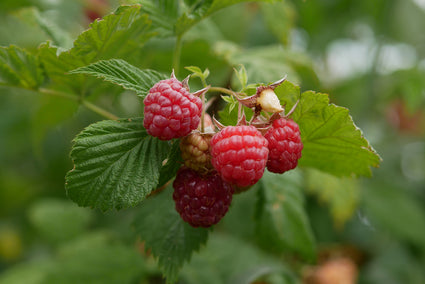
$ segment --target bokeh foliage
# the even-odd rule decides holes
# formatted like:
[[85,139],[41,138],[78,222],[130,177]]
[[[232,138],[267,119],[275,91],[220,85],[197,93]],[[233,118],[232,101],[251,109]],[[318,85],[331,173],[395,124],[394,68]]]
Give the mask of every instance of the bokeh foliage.
[[[0,64],[0,283],[161,283],[161,273],[151,252],[170,248],[139,232],[153,220],[132,225],[140,216],[160,207],[155,203],[169,195],[171,188],[135,208],[106,214],[86,208],[79,208],[66,197],[63,177],[73,167],[69,157],[72,139],[87,126],[100,120],[101,116],[90,111],[87,105],[96,104],[120,117],[138,117],[142,113],[141,99],[131,92],[95,78],[77,73],[62,76],[66,72],[103,59],[120,58],[144,70],[153,69],[169,75],[172,66],[176,33],[182,42],[181,59],[177,72],[182,79],[188,72],[183,66],[197,66],[210,69],[209,83],[220,86],[240,86],[232,68],[244,63],[250,83],[272,82],[287,74],[289,81],[299,84],[302,93],[311,89],[329,95],[330,102],[348,108],[355,121],[383,159],[380,168],[373,170],[371,179],[347,177],[339,178],[314,170],[297,170],[272,184],[270,178],[236,197],[229,213],[210,235],[208,243],[183,266],[180,276],[181,283],[250,283],[257,279],[270,283],[291,283],[303,277],[304,268],[320,265],[324,253],[342,254],[345,247],[354,247],[360,283],[423,283],[425,279],[425,191],[425,130],[424,96],[425,88],[424,7],[419,0],[265,1],[238,4],[220,9],[224,3],[233,4],[243,1],[88,1],[2,0],[0,7],[0,60],[18,68],[9,69]],[[306,243],[305,247],[285,234],[285,228],[268,226],[268,222],[273,225],[290,224],[298,228]],[[108,25],[98,21],[86,33],[93,10],[101,16],[115,12]],[[187,11],[175,11],[177,2],[190,6],[195,17],[187,17]],[[143,4],[138,8],[116,8],[123,2]],[[158,219],[170,220],[175,214],[164,210]],[[264,190],[281,183],[289,185],[272,192]],[[46,89],[76,97],[52,96]],[[308,261],[314,249],[320,257],[316,260]],[[190,85],[195,89],[201,85],[194,78]],[[204,244],[205,232],[196,240]],[[287,196],[284,201],[270,194]],[[17,61],[25,62],[25,68],[20,67]],[[178,230],[189,229],[180,223]],[[152,246],[152,251],[145,250],[145,245]],[[69,47],[69,52],[56,55]]]

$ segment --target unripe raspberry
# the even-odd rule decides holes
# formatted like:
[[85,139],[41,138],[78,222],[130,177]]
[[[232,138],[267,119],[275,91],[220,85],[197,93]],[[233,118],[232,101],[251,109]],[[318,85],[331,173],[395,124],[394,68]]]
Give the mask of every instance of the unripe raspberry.
[[202,134],[198,132],[193,132],[187,136],[183,137],[180,142],[181,154],[185,164],[187,167],[199,172],[205,173],[213,169],[211,162],[211,156],[209,152],[209,144],[213,134]]
[[187,222],[194,227],[208,227],[219,222],[227,212],[232,200],[233,189],[231,185],[222,180],[215,170],[207,175],[203,176],[191,169],[184,167],[178,171],[176,178],[173,183],[174,192],[173,197],[177,211],[185,222]]
[[283,173],[296,167],[301,156],[301,153],[303,146],[298,125],[291,119],[280,118],[274,121],[264,137],[269,141],[269,155],[267,163],[267,168],[270,172],[277,173]]
[[183,137],[187,135],[199,125],[202,107],[202,103],[201,99],[189,93],[188,88],[175,78],[172,78],[160,81],[153,86],[144,100],[144,127],[150,135],[157,137],[162,140],[168,140]]
[[256,104],[260,106],[262,110],[275,113],[283,111],[283,109],[277,96],[272,88],[265,88],[265,89],[261,91],[258,95]]
[[214,167],[219,173],[224,180],[234,185],[241,187],[249,186],[255,184],[263,175],[267,160],[269,150],[267,141],[255,127],[251,126],[227,126],[213,136],[210,143],[211,149],[212,163]]

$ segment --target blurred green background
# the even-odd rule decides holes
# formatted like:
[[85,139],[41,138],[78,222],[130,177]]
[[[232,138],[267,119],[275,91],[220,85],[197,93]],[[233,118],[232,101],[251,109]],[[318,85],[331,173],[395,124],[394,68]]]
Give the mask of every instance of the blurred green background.
[[[286,0],[273,3],[242,3],[225,9],[202,21],[184,36],[181,66],[194,65],[211,70],[210,83],[220,86],[237,85],[232,72],[232,65],[245,64],[251,83],[272,82],[287,74],[290,81],[299,84],[303,90],[311,89],[329,94],[331,102],[349,108],[354,120],[383,159],[380,169],[374,169],[371,179],[337,179],[319,172],[308,171],[309,182],[305,189],[307,200],[306,207],[317,243],[318,259],[314,264],[287,260],[289,269],[306,283],[336,283],[328,279],[357,279],[358,283],[425,283],[425,0]],[[72,138],[86,126],[103,118],[82,108],[70,116],[60,110],[49,110],[43,97],[18,88],[7,88],[0,85],[0,283],[162,283],[160,271],[156,267],[155,261],[143,248],[131,226],[135,210],[105,213],[78,207],[67,199],[64,188],[64,175],[73,167],[69,155]],[[17,45],[34,52],[41,43],[52,38],[42,24],[56,26],[70,48],[76,37],[95,19],[113,11],[121,2],[104,0],[1,0],[0,5],[0,46]],[[232,209],[211,235],[208,245],[182,270],[181,283],[232,283],[236,274],[253,265],[249,260],[283,258],[255,242],[250,225],[250,219],[254,211],[257,188],[235,197]],[[135,56],[127,58],[133,65],[170,73],[174,38],[150,40]],[[95,97],[96,102],[120,116],[128,117],[140,115],[141,102],[131,93],[112,88],[104,89],[105,95]],[[241,283],[292,283],[279,272],[264,270],[259,266],[246,277],[235,278]],[[225,258],[234,258],[230,268],[222,265]],[[229,248],[238,249],[240,256],[228,255]],[[189,73],[181,67],[180,78]],[[70,107],[64,102],[63,109]]]

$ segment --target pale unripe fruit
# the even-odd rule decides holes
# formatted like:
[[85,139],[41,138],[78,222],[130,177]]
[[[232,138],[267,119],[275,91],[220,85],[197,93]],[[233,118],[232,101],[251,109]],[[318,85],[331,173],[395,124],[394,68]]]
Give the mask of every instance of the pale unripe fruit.
[[269,88],[266,88],[258,95],[256,104],[260,106],[262,110],[269,112],[277,113],[283,111],[283,109],[278,98],[273,90]]
[[186,167],[193,169],[200,172],[207,172],[213,169],[211,162],[211,156],[209,150],[209,144],[213,134],[202,134],[198,132],[194,132],[181,139],[180,146],[181,151],[184,162]]

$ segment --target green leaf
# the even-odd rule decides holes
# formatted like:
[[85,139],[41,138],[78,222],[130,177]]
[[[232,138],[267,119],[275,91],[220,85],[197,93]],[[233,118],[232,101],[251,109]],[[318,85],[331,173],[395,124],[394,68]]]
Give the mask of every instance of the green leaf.
[[[81,234],[79,238],[67,242],[60,245],[53,253],[46,254],[41,258],[30,258],[29,261],[19,263],[8,269],[0,275],[0,282],[3,284],[16,284],[25,283],[32,284],[79,283],[108,284],[135,283],[141,280],[141,276],[145,274],[146,266],[140,254],[135,250],[133,246],[127,246],[120,243],[111,237],[114,234],[107,232],[97,231],[89,234]],[[62,227],[65,228],[67,224],[63,222]]]
[[24,7],[29,6],[33,4],[31,1],[32,0],[17,0],[15,1],[1,1],[0,4],[0,11],[3,12],[9,12],[13,10],[17,10]]
[[292,57],[305,57],[305,55],[288,50],[276,45],[256,47],[254,47],[243,49],[238,46],[228,42],[218,42],[214,48],[216,54],[226,60],[231,65],[236,66],[241,64],[245,66],[249,82],[261,83],[265,84],[276,81],[286,75],[287,75],[290,80],[300,83],[301,79],[296,70]]
[[92,22],[89,29],[78,36],[74,43],[74,47],[69,51],[73,56],[80,57],[87,64],[98,60],[121,57],[123,55],[131,54],[140,49],[143,44],[154,35],[149,28],[151,24],[146,14],[141,13],[141,5],[135,5],[133,6],[120,6],[113,14],[105,16],[103,19]]
[[379,228],[379,231],[388,233],[399,240],[405,240],[421,247],[423,252],[425,249],[425,219],[425,212],[423,204],[419,199],[413,197],[408,191],[404,190],[398,186],[387,182],[373,182],[362,191],[362,207],[373,227]]
[[[176,35],[178,36],[183,34],[187,31],[194,25],[203,19],[220,10],[227,7],[240,3],[244,2],[248,2],[250,0],[207,0],[203,1],[199,1],[195,3],[192,7],[190,7],[189,11],[184,13],[183,15],[179,17],[176,23]],[[275,0],[258,0],[264,2],[271,2]]]
[[307,188],[309,192],[316,194],[321,202],[324,202],[329,204],[331,212],[335,225],[340,228],[351,218],[357,208],[360,196],[358,180],[356,179],[343,177],[339,178],[310,168],[306,173]]
[[[238,108],[236,107],[237,103],[238,102],[234,102],[232,103],[228,103],[223,110],[222,110],[218,112],[219,114],[220,122],[225,125],[236,125],[238,120]],[[250,108],[244,107],[243,108],[244,110],[248,121],[252,116],[253,112]]]
[[5,284],[19,284],[23,283],[30,284],[41,284],[45,283],[45,279],[53,264],[50,259],[36,259],[26,262],[22,262],[18,263],[3,271],[0,275],[0,283]]
[[184,68],[186,69],[193,73],[191,76],[202,78],[201,79],[204,83],[206,79],[209,76],[210,72],[208,68],[206,69],[202,72],[202,71],[199,67],[195,66],[188,66]]
[[151,38],[154,34],[150,30],[150,21],[145,14],[141,13],[139,4],[133,6],[121,6],[112,14],[105,16],[102,20],[97,20],[90,24],[90,28],[78,36],[71,49],[65,52],[60,52],[48,43],[42,45],[39,49],[39,55],[47,74],[49,75],[52,84],[59,89],[64,89],[79,94],[87,92],[87,88],[86,77],[81,75],[74,75],[64,76],[69,71],[80,67],[85,66],[97,61],[114,58],[124,58],[129,57],[141,48],[145,42]]
[[44,78],[40,67],[40,63],[37,57],[33,55],[21,48],[13,45],[6,47],[0,47],[0,85],[4,85],[20,87],[28,89],[37,89],[43,82]]
[[232,112],[238,103],[238,102],[233,96],[229,96],[221,95],[221,97],[224,101],[228,103],[228,105],[227,110],[229,114],[232,113]]
[[166,159],[166,164],[161,168],[160,172],[160,176],[158,184],[158,188],[163,186],[175,176],[178,170],[184,163],[184,162],[181,156],[180,145],[180,140],[174,140],[171,149],[167,158]]
[[[346,108],[330,104],[328,95],[310,91],[302,93],[298,105],[291,117],[299,124],[303,146],[302,157],[299,161],[299,165],[316,168],[322,171],[338,176],[345,176],[358,175],[371,176],[371,167],[378,167],[381,160],[379,156],[364,137],[361,131],[354,123]],[[283,104],[285,103],[288,110],[296,103],[298,87],[291,87],[291,82],[286,82],[274,90]]]
[[256,230],[260,245],[271,251],[276,252],[293,251],[298,253],[308,260],[312,260],[315,255],[315,243],[314,238],[304,206],[304,202],[302,190],[300,183],[302,178],[297,171],[293,171],[280,176],[266,171],[260,182],[259,198],[256,210]]
[[182,278],[188,283],[233,283],[238,284],[255,283],[258,278],[263,277],[270,274],[279,273],[293,280],[293,281],[282,283],[295,283],[292,273],[283,262],[271,256],[248,242],[236,237],[218,232],[211,235],[205,248],[198,253],[194,255],[190,263],[183,268],[182,273]]
[[100,209],[104,211],[115,208],[119,209],[134,206],[143,200],[158,184],[159,175],[163,160],[167,157],[170,147],[168,143],[157,139],[147,134],[143,126],[143,118],[135,118],[115,121],[109,120],[99,122],[86,127],[74,140],[74,145],[71,152],[71,157],[74,162],[74,169],[69,172],[66,177],[66,188],[68,196],[80,206],[88,206]]
[[37,150],[40,150],[41,143],[48,132],[50,130],[56,126],[60,123],[65,121],[71,118],[75,114],[77,110],[79,105],[77,101],[66,99],[68,98],[57,97],[45,95],[41,95],[40,100],[40,104],[38,108],[33,115],[31,119],[32,128],[31,127],[34,144]]
[[150,198],[143,202],[134,223],[136,231],[140,236],[141,240],[145,241],[146,249],[150,249],[155,257],[158,258],[159,265],[162,269],[164,275],[167,279],[167,283],[174,283],[177,279],[180,270],[185,262],[189,261],[193,252],[199,250],[200,246],[206,242],[208,235],[208,230],[203,228],[194,228],[184,222],[177,212],[172,197],[172,188],[170,186],[163,192]]
[[61,283],[65,284],[78,283],[108,284],[129,283],[136,283],[144,269],[144,261],[140,254],[131,246],[126,246],[103,236],[98,234],[96,235],[84,235],[78,239],[61,247],[57,256],[53,259],[54,263],[48,272],[43,282],[48,284]]
[[55,242],[69,240],[81,234],[93,218],[92,212],[84,208],[77,207],[75,204],[67,200],[53,199],[43,199],[34,204],[29,210],[28,214],[30,221],[40,234],[48,240]]
[[297,13],[295,9],[290,1],[281,1],[277,3],[263,3],[260,5],[261,13],[266,24],[268,28],[276,37],[282,44],[287,45],[290,39],[290,34],[295,24]]
[[57,24],[50,20],[48,16],[44,16],[43,14],[39,13],[37,9],[33,9],[32,11],[34,15],[35,19],[42,30],[52,39],[53,43],[59,47],[67,49],[72,47],[72,40],[69,33],[61,28]]
[[240,68],[238,71],[235,67],[234,70],[236,75],[241,85],[241,88],[242,90],[246,88],[248,82],[248,78],[246,70],[244,66],[241,63]]
[[120,59],[112,59],[108,60],[102,60],[86,66],[78,68],[69,72],[69,74],[82,74],[91,75],[121,86],[125,89],[136,91],[139,95],[144,96],[154,84],[161,80],[166,79],[166,76],[154,70],[142,70]]
[[201,76],[203,73],[201,69],[199,67],[195,66],[188,66],[184,68],[198,76]]
[[180,5],[180,1],[170,0],[140,0],[141,6],[141,10],[145,13],[149,15],[149,18],[152,22],[153,29],[157,31],[159,36],[164,37],[174,36],[174,25],[177,20],[179,13]]

